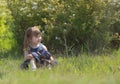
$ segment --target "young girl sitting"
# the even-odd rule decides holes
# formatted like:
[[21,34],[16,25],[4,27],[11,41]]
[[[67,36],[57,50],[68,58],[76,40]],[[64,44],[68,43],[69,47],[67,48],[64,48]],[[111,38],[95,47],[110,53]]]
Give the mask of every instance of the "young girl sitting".
[[45,61],[47,66],[47,64],[54,64],[55,61],[54,60],[50,53],[48,51],[46,47],[46,46],[41,43],[41,39],[42,39],[40,30],[35,26],[33,27],[31,27],[26,30],[24,40],[24,62],[23,62],[21,67],[24,69],[28,69],[28,64],[30,61],[31,68],[32,70],[36,70],[37,66],[36,68],[36,62],[40,64],[44,64]]

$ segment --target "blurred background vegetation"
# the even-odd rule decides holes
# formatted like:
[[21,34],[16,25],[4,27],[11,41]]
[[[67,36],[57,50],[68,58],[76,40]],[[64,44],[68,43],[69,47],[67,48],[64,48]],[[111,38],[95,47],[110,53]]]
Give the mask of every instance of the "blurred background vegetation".
[[118,50],[120,46],[120,0],[0,0],[0,57],[5,57],[7,53],[11,53],[10,52],[19,54],[23,53],[23,42],[25,30],[29,27],[34,26],[39,26],[39,27],[42,32],[43,38],[43,42],[48,48],[52,54],[63,54],[76,56],[82,53],[91,53],[95,54],[106,53],[110,53],[111,51]]

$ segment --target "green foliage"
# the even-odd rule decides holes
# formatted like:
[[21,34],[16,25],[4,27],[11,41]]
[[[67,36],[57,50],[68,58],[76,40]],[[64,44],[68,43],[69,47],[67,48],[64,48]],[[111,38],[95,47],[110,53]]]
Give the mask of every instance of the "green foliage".
[[[13,18],[14,16],[15,22],[14,35],[16,40],[18,44],[19,47],[22,43],[23,45],[24,32],[28,27],[38,25],[36,26],[41,26],[42,28],[41,30],[46,33],[49,31],[50,31],[50,29],[52,26],[52,21],[55,19],[53,18],[52,17],[54,13],[54,12],[58,12],[54,10],[58,10],[56,9],[59,8],[59,4],[57,0],[52,1],[50,0],[25,0],[27,1],[23,0],[22,1],[20,0],[7,0],[8,8],[11,10],[12,14]],[[46,27],[49,26],[48,28]],[[22,48],[21,46],[20,49]],[[48,36],[47,38],[49,38]]]
[[[108,26],[111,34],[110,36],[112,37],[110,41],[110,47],[113,49],[119,49],[120,47],[120,38],[119,40],[120,36],[119,38],[120,32],[120,26],[119,28],[120,22],[120,13],[119,15],[120,11],[119,8],[120,10],[120,0],[113,0],[115,1],[111,0],[109,1],[111,2],[107,3],[106,14],[105,12],[106,15],[104,17],[104,21],[106,22],[107,28]],[[116,35],[117,34],[119,35]]]
[[10,10],[7,8],[7,5],[5,0],[1,0],[3,1],[0,1],[0,52],[1,56],[0,57],[4,55],[3,53],[7,52],[9,50],[13,47],[15,42],[14,41],[12,30],[14,29],[12,29],[13,25],[13,18],[12,18]]
[[[94,47],[95,45],[99,46],[99,44],[103,44],[101,42],[102,39],[103,41],[104,37],[105,36],[101,36],[101,35],[105,33],[106,29],[103,30],[103,28],[100,28],[101,18],[102,20],[105,10],[104,11],[105,7],[105,3],[104,2],[100,0],[86,1],[82,0],[84,1],[78,2],[80,3],[76,2],[75,6],[75,17],[73,21],[74,29],[72,30],[75,30],[74,35],[74,36],[78,37],[76,39],[80,40],[82,45],[87,45],[87,46],[91,51],[96,49],[96,47]],[[95,40],[98,40],[98,43],[93,44],[93,42],[96,42]],[[101,32],[98,31],[105,31],[101,33]],[[76,7],[77,4],[78,7]],[[100,35],[101,38],[99,38]],[[84,48],[86,47],[84,46],[83,46]],[[92,42],[90,42],[91,40]],[[97,48],[99,48],[98,46]],[[90,47],[91,46],[93,47]]]
[[78,54],[80,51],[95,52],[97,51],[98,53],[102,51],[109,42],[110,42],[111,38],[110,39],[111,34],[117,31],[119,32],[119,22],[120,24],[119,17],[119,0],[115,2],[116,1],[110,0],[75,0],[77,1],[71,0],[6,0],[8,8],[11,10],[11,13],[14,18],[14,22],[15,26],[13,30],[14,34],[14,36],[20,49],[21,50],[22,50],[22,46],[21,45],[23,44],[24,32],[28,27],[37,25],[41,27],[40,30],[42,31],[43,35],[43,41],[48,47],[49,48],[56,52],[60,52],[64,53],[65,45],[65,39],[67,43],[68,50],[71,54],[75,50]]

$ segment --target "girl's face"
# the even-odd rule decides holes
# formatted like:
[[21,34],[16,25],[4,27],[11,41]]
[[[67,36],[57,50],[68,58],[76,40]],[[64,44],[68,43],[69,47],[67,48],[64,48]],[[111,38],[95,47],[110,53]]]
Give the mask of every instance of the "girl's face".
[[31,44],[36,46],[40,43],[42,38],[41,37],[40,35],[36,36],[33,36],[31,40]]

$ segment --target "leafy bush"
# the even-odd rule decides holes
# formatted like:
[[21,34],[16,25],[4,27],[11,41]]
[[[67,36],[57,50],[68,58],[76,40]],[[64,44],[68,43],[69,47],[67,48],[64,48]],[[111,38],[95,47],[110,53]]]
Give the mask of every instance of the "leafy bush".
[[[40,30],[42,31],[43,35],[43,41],[47,46],[48,48],[56,53],[56,52],[60,52],[65,53],[65,49],[66,47],[66,51],[71,53],[75,51],[75,53],[78,53],[82,51],[91,52],[102,51],[105,46],[110,42],[111,38],[112,37],[110,37],[113,32],[112,30],[116,31],[119,30],[119,7],[119,0],[115,2],[116,1],[110,0],[79,0],[81,1],[77,0],[76,1],[72,0],[61,0],[63,1],[57,0],[10,0],[6,0],[7,2],[8,7],[11,11],[15,21],[14,23],[15,25],[13,32],[14,32],[15,39],[20,49],[21,50],[22,50],[22,46],[21,45],[23,44],[24,32],[28,27],[37,25],[41,27]],[[113,28],[117,26],[117,29]]]
[[4,57],[5,53],[6,53],[10,50],[11,50],[12,48],[15,44],[14,45],[15,41],[13,37],[13,32],[12,34],[13,26],[14,26],[13,23],[13,18],[12,18],[10,10],[7,8],[7,2],[6,4],[5,0],[1,0],[3,1],[0,1],[0,55],[1,53],[0,58],[1,56]]

